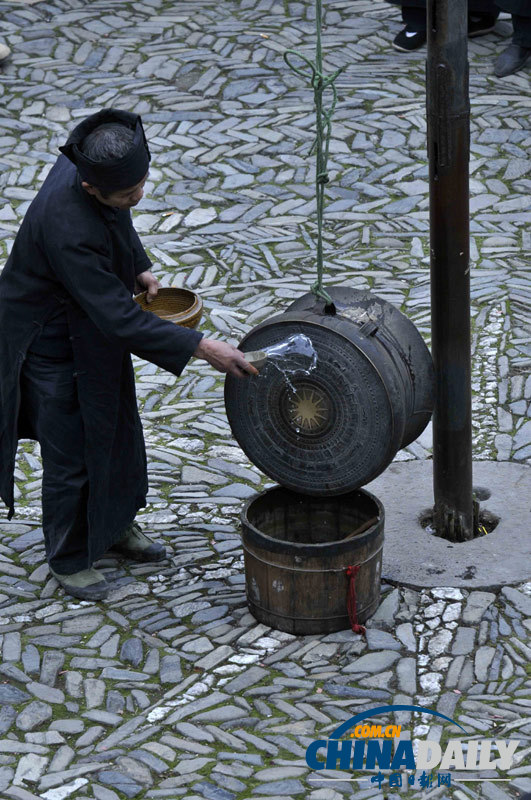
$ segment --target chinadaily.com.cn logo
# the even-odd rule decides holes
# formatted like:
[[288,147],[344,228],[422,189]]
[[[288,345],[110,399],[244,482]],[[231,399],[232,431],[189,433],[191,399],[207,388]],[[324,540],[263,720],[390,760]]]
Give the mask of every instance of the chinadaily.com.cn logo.
[[[451,786],[452,770],[466,773],[487,770],[505,771],[510,768],[515,753],[520,743],[518,740],[484,739],[469,738],[468,732],[458,723],[437,711],[415,705],[388,705],[374,708],[354,716],[337,727],[328,738],[312,741],[306,750],[306,761],[311,770],[342,770],[341,778],[310,777],[310,781],[345,780],[344,771],[375,773],[362,777],[353,777],[349,780],[367,781],[380,787],[426,789],[443,785]],[[435,716],[460,729],[466,738],[451,738],[442,746],[438,741],[417,739],[413,741],[401,737],[401,726],[392,724],[373,724],[373,717],[400,712],[416,712]],[[509,778],[483,778],[475,776],[463,777],[459,774],[459,783],[484,780],[506,782]]]

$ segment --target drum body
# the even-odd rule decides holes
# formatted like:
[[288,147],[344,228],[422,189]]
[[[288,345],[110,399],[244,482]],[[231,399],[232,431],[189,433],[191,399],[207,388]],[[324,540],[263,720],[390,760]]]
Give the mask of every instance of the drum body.
[[242,381],[227,375],[225,386],[226,411],[234,436],[250,460],[270,477],[288,489],[315,496],[338,495],[353,491],[374,479],[387,467],[398,451],[416,439],[428,424],[433,407],[434,375],[432,360],[425,343],[413,324],[391,304],[366,291],[341,287],[328,290],[336,307],[336,314],[326,314],[323,302],[309,293],[294,302],[287,310],[254,328],[239,345],[243,351],[260,350],[276,345],[295,334],[303,334],[310,339],[317,354],[317,366],[306,374],[296,373],[288,380],[274,365],[266,364],[257,377]]

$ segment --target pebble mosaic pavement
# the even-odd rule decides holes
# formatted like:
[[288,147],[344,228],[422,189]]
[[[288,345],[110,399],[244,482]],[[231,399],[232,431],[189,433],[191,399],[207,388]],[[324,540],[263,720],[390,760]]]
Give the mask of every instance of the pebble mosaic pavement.
[[[150,465],[150,506],[139,516],[166,544],[170,558],[159,566],[136,566],[107,556],[98,563],[114,586],[107,602],[94,604],[67,599],[47,571],[40,527],[40,460],[34,443],[21,442],[17,471],[17,517],[0,521],[0,797],[18,800],[169,798],[197,800],[384,798],[377,785],[347,780],[347,772],[323,773],[336,782],[316,782],[303,757],[307,745],[359,711],[381,704],[414,702],[454,717],[467,729],[466,739],[517,737],[522,743],[503,781],[464,782],[453,772],[452,785],[419,791],[426,798],[505,800],[531,791],[529,687],[531,584],[494,593],[443,588],[419,592],[382,586],[382,603],[364,638],[347,631],[325,636],[295,637],[258,625],[246,609],[238,517],[242,501],[268,483],[236,446],[225,418],[221,377],[205,364],[191,363],[179,380],[150,364],[134,360]],[[4,261],[25,211],[75,121],[100,107],[112,105],[142,113],[154,157],[146,197],[133,217],[163,285],[182,285],[200,291],[206,306],[203,331],[233,341],[306,290],[314,280],[314,223],[311,91],[283,65],[282,52],[291,46],[313,55],[313,3],[272,0],[123,1],[1,2],[0,34],[15,52],[0,74],[0,261]],[[390,44],[400,25],[398,11],[380,0],[325,0],[324,46],[328,68],[349,65],[338,81],[340,101],[334,121],[325,230],[326,267],[330,283],[371,289],[402,308],[429,339],[428,209],[422,52],[398,55]],[[493,60],[510,36],[510,19],[504,14],[492,34],[470,42],[472,125],[471,178],[471,284],[473,307],[474,458],[529,462],[531,456],[529,299],[531,94],[528,71],[498,81],[492,75]],[[445,738],[434,718],[397,717],[412,737]],[[429,429],[397,459],[430,458]]]

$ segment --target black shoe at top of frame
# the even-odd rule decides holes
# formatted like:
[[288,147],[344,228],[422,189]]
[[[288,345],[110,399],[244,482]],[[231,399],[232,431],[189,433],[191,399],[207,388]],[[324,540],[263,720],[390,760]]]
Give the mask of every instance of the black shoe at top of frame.
[[426,31],[412,31],[406,26],[398,33],[392,43],[395,49],[406,52],[410,52],[418,49],[426,43]]

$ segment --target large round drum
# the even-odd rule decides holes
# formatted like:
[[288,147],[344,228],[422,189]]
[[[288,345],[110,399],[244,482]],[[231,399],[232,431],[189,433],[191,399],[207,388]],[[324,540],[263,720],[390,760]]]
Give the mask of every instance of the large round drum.
[[266,364],[259,376],[242,381],[227,375],[225,386],[226,411],[234,436],[251,461],[270,477],[287,488],[311,495],[338,495],[357,489],[377,477],[390,463],[398,450],[418,437],[430,419],[433,403],[433,367],[430,354],[415,326],[391,304],[365,291],[341,287],[328,290],[336,308],[336,314],[326,314],[323,301],[308,293],[294,303],[283,313],[254,328],[239,345],[243,351],[263,350],[279,344],[295,334],[303,334],[309,338],[317,355],[317,366],[306,374],[296,373],[287,378],[272,364]]

